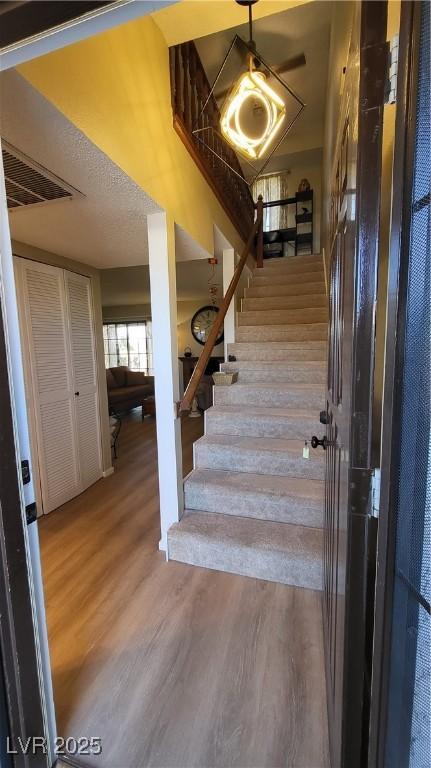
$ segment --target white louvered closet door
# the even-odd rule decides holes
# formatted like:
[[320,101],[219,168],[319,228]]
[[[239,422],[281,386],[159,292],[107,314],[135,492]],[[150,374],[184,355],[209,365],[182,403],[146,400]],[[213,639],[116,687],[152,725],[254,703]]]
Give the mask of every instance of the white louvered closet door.
[[63,271],[57,268],[19,258],[18,264],[22,294],[21,306],[25,319],[26,341],[25,346],[30,364],[33,396],[29,401],[29,409],[33,410],[36,431],[38,458],[44,513],[49,512],[72,498],[80,492],[81,487],[75,426],[75,412],[72,373],[70,364],[68,330]]
[[65,270],[64,275],[69,324],[70,354],[76,417],[76,434],[81,485],[81,490],[85,489],[101,477],[102,472],[100,429],[97,382],[96,356],[90,283],[89,278]]

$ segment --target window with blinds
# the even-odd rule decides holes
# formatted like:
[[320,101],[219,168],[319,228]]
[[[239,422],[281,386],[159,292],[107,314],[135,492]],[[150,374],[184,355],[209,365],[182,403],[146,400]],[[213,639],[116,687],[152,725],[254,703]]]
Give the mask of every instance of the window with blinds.
[[143,372],[149,375],[153,375],[152,337],[150,321],[141,321],[137,322],[127,322],[105,323],[103,327],[105,362],[105,368],[121,366],[128,366],[131,370]]

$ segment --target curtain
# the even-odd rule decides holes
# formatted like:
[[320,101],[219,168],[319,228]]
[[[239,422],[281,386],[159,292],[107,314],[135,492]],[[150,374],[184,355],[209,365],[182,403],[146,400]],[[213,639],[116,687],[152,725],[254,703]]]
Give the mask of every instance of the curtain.
[[[288,198],[288,181],[289,171],[284,171],[275,173],[263,175],[256,180],[253,186],[253,196],[256,201],[260,193],[263,197],[264,203]],[[279,229],[284,229],[288,227],[288,210],[287,206],[278,206],[264,209],[264,231],[269,231]]]

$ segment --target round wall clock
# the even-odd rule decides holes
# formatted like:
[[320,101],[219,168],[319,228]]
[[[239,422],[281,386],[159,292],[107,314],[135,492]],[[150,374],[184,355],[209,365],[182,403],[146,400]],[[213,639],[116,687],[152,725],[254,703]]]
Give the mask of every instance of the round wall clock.
[[[194,315],[191,321],[191,331],[194,338],[199,344],[204,345],[206,342],[219,310],[215,305],[208,305],[199,309]],[[215,344],[220,344],[223,340],[223,326],[222,326],[217,337]]]

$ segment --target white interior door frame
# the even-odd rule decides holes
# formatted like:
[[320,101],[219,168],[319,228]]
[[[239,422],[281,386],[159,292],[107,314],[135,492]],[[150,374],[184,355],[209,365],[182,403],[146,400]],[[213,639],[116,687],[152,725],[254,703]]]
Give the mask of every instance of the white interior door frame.
[[[13,262],[4,177],[3,165],[0,159],[0,289],[2,296],[6,342],[8,353],[8,365],[10,372],[12,412],[15,428],[15,437],[17,461],[19,467],[22,459],[29,459],[32,474],[30,442],[28,426],[18,313]],[[40,550],[37,523],[25,527],[26,552],[30,577],[30,589],[32,597],[34,630],[38,655],[38,669],[46,732],[40,735],[47,738],[49,765],[53,764],[55,760],[54,747],[56,735],[56,724],[48,641],[40,557]],[[21,477],[17,476],[22,496],[22,513],[25,520],[25,506],[35,501],[35,493],[32,480],[24,486]]]
[[[32,482],[35,496],[37,512],[38,516],[43,514],[43,506],[41,476],[38,458],[39,454],[37,442],[37,430],[35,409],[30,406],[29,397],[32,392],[33,388],[30,359],[28,353],[26,353],[25,344],[21,341],[24,382],[29,437],[30,453],[32,464]],[[21,259],[13,256],[15,282],[20,332],[20,339],[23,340],[23,323],[25,315],[25,301],[23,289],[23,283],[21,271]]]

